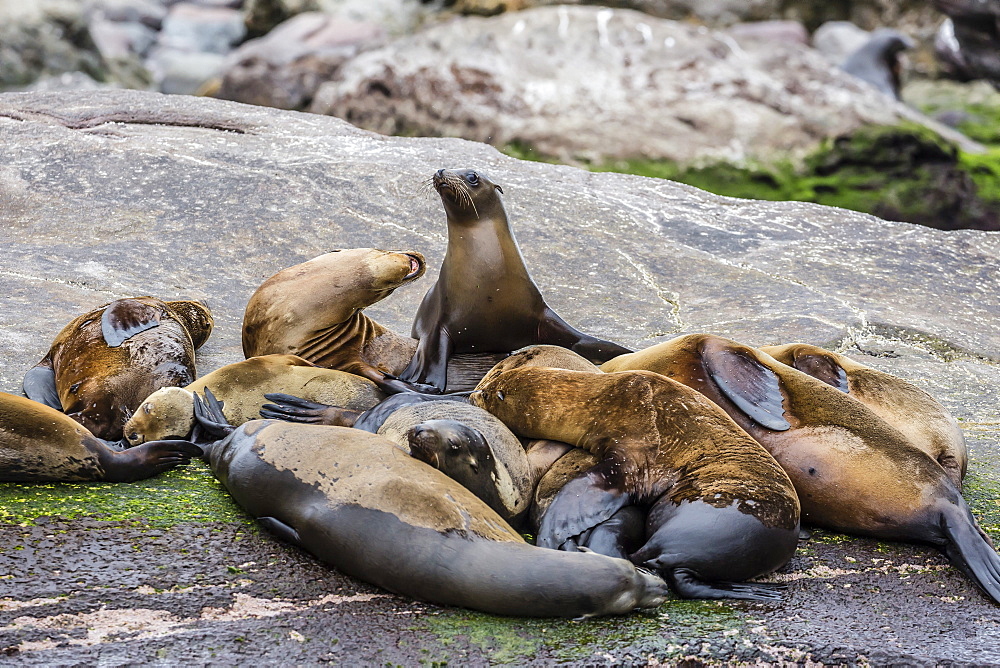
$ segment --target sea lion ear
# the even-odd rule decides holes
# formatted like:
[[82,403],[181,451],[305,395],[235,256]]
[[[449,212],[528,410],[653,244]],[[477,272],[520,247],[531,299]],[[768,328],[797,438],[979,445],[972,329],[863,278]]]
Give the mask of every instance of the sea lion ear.
[[502,195],[503,191],[503,190],[501,186],[499,185],[495,185],[496,190],[500,192]]

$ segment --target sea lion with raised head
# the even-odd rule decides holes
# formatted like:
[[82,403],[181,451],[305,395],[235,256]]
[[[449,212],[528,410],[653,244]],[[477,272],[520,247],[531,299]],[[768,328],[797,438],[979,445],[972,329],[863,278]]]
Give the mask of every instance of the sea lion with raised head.
[[896,376],[869,367],[848,357],[819,347],[806,344],[788,344],[779,346],[766,346],[759,349],[780,362],[793,367],[842,391],[866,405],[869,409],[904,435],[908,441],[940,464],[959,491],[967,469],[968,455],[965,439],[956,419],[927,392]]
[[96,437],[79,423],[56,409],[23,397],[0,392],[0,482],[76,482],[81,481],[130,482],[154,476],[202,454],[201,450],[191,442],[177,440],[149,442],[137,448],[121,450],[114,444]]
[[474,388],[478,377],[451,378],[448,364],[453,356],[460,353],[506,353],[531,344],[549,343],[572,349],[591,361],[602,362],[629,350],[619,345],[584,334],[569,325],[548,306],[530,276],[510,228],[500,196],[503,190],[483,173],[471,169],[455,170],[440,169],[433,177],[433,184],[440,196],[447,215],[448,246],[438,279],[425,295],[417,311],[411,335],[419,341],[415,356],[400,377],[410,382],[427,383],[440,389],[461,390]]
[[660,373],[694,388],[716,403],[776,458],[792,480],[801,500],[803,521],[835,530],[893,540],[926,542],[939,548],[993,599],[1000,603],[1000,558],[991,546],[949,476],[937,462],[861,403],[822,381],[783,364],[759,350],[709,334],[691,334],[615,359],[601,366],[608,372],[639,368]]
[[581,447],[598,457],[600,463],[562,486],[545,514],[538,535],[538,545],[560,548],[629,505],[648,509],[645,544],[629,556],[633,562],[657,569],[683,598],[778,599],[775,585],[743,582],[778,569],[790,559],[798,542],[799,505],[789,478],[771,456],[735,424],[721,409],[684,385],[648,371],[608,374],[521,365],[517,355],[498,364],[470,396],[470,401],[492,412],[521,437],[557,440]]
[[582,617],[626,613],[634,609],[655,607],[668,597],[663,580],[622,560],[584,552],[560,552],[531,546],[488,506],[447,476],[406,453],[385,438],[355,429],[274,421],[251,421],[236,429],[226,425],[220,412],[198,402],[199,421],[208,433],[231,432],[221,440],[204,444],[206,462],[237,502],[271,532],[343,572],[396,593],[444,605],[454,605],[502,615]]
[[24,376],[23,388],[27,397],[64,412],[98,437],[114,441],[122,438],[124,424],[145,398],[162,387],[187,385],[196,378],[195,350],[205,343],[212,330],[213,319],[207,306],[197,301],[162,301],[149,296],[116,300],[75,318],[59,332],[45,357]]
[[321,367],[341,370],[362,376],[376,383],[383,392],[391,393],[414,389],[435,393],[434,388],[399,380],[396,376],[406,368],[417,348],[417,341],[396,334],[364,315],[363,309],[388,297],[394,290],[421,277],[426,268],[423,256],[415,251],[398,252],[366,248],[333,251],[281,271],[266,280],[252,295],[245,311],[242,334],[243,348],[246,357],[274,354],[295,354]]
[[345,411],[359,413],[376,405],[385,396],[372,381],[351,373],[319,367],[298,356],[274,354],[255,357],[224,366],[183,387],[161,388],[145,399],[125,424],[124,435],[130,445],[171,437],[186,438],[194,426],[194,392],[203,392],[207,386],[224,404],[224,412],[230,424],[238,426],[252,419],[258,419],[268,393],[289,393],[311,400],[333,403],[344,407]]

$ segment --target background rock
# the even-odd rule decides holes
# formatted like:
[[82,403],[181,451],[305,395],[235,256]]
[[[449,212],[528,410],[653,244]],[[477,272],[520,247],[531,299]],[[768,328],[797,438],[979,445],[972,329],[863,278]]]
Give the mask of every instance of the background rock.
[[[207,297],[218,326],[198,357],[201,374],[241,358],[240,325],[247,298],[266,276],[332,248],[366,246],[419,250],[428,256],[429,274],[368,311],[374,319],[404,334],[444,255],[446,223],[439,199],[420,186],[438,167],[477,166],[503,185],[508,213],[532,274],[552,308],[582,330],[640,348],[683,332],[710,331],[757,345],[797,340],[833,346],[870,365],[906,377],[937,396],[961,421],[972,454],[966,496],[995,538],[1000,538],[1000,408],[996,401],[1000,387],[1000,233],[943,232],[817,205],[728,199],[666,181],[517,161],[482,145],[454,139],[389,138],[361,131],[335,119],[211,100],[128,91],[0,95],[0,136],[6,155],[0,170],[0,286],[0,390],[18,392],[22,375],[44,354],[56,332],[74,316],[113,298],[140,294]],[[342,576],[246,527],[209,478],[196,467],[141,486],[0,486],[4,521],[0,528],[0,617],[0,648],[19,665],[73,663],[377,662],[540,663],[758,662],[798,661],[930,664],[1000,661],[1000,610],[929,548],[817,534],[775,578],[790,583],[786,602],[776,605],[671,602],[653,613],[592,622],[506,620],[412,603]],[[86,502],[81,519],[28,516],[25,498],[78,492]],[[92,517],[136,495],[150,500],[139,524],[106,524]],[[163,512],[189,518],[164,528],[148,518]]]

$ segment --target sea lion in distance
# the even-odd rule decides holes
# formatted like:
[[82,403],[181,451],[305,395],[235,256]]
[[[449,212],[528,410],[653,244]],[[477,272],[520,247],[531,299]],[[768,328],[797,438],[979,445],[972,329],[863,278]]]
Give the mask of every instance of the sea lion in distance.
[[[509,225],[500,196],[502,189],[484,174],[471,169],[455,170],[440,169],[433,177],[433,184],[440,196],[447,214],[448,242],[446,254],[437,282],[428,290],[417,311],[411,335],[419,341],[415,356],[399,377],[409,382],[430,384],[443,391],[449,384],[449,362],[456,353],[506,353],[532,344],[549,343],[569,348],[588,359],[599,363],[629,351],[620,345],[584,334],[570,326],[549,307],[531,279]],[[453,381],[450,389],[472,389],[458,384]]]
[[592,553],[555,551],[531,546],[490,508],[445,474],[410,456],[385,438],[352,428],[308,425],[277,421],[251,421],[234,430],[210,403],[195,402],[201,426],[217,436],[230,432],[221,440],[204,444],[206,462],[237,502],[279,538],[298,546],[342,572],[397,593],[440,604],[460,606],[502,615],[583,617],[626,613],[634,609],[655,607],[668,597],[664,581],[626,561]]
[[960,493],[941,466],[863,404],[822,381],[783,364],[759,350],[707,333],[679,337],[602,364],[604,370],[646,369],[671,377],[701,392],[717,404],[776,458],[793,481],[801,501],[803,520],[830,529],[884,539],[924,542],[934,545],[996,601],[1000,603],[1000,558],[982,533]]
[[196,378],[195,351],[208,339],[213,327],[213,318],[207,306],[197,301],[162,301],[149,296],[116,300],[75,318],[59,332],[45,357],[24,375],[23,390],[29,398],[66,413],[99,438],[115,441],[122,439],[123,425],[145,398],[162,387],[187,385]]
[[806,344],[788,344],[779,346],[766,346],[759,349],[782,363],[791,366],[836,388],[863,403],[878,416],[901,432],[911,444],[927,454],[943,467],[959,491],[967,469],[968,455],[964,436],[955,418],[928,393],[900,378],[864,365],[850,358],[819,347]]
[[0,482],[130,482],[154,476],[178,465],[188,463],[191,457],[201,455],[201,449],[188,441],[153,441],[136,448],[120,450],[92,434],[75,420],[53,408],[27,398],[0,392]]
[[281,271],[267,279],[252,295],[245,311],[242,333],[243,350],[246,358],[270,354],[294,354],[322,367],[350,372],[372,380],[386,393],[414,390],[436,392],[434,388],[401,381],[396,376],[405,369],[417,348],[417,342],[409,337],[397,335],[364,315],[363,309],[386,298],[396,289],[421,277],[426,269],[423,255],[414,251],[398,252],[367,248],[332,251]]

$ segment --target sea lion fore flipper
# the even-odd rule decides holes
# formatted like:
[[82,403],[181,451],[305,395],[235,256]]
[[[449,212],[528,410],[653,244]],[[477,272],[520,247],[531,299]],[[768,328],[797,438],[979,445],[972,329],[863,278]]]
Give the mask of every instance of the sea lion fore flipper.
[[849,385],[846,372],[833,357],[815,354],[800,354],[795,356],[792,366],[798,370],[826,383],[845,393],[849,393]]
[[273,517],[260,517],[256,519],[266,530],[277,538],[283,541],[299,547],[303,546],[298,532],[290,526]]
[[712,582],[701,580],[692,571],[682,568],[678,568],[663,574],[678,595],[684,598],[717,599],[737,599],[767,601],[782,601],[781,591],[785,589],[785,585],[766,583]]
[[102,334],[108,346],[117,347],[130,337],[159,325],[161,315],[159,309],[134,299],[120,299],[113,302],[106,307],[101,317]]
[[763,427],[777,431],[786,431],[792,426],[784,417],[783,399],[778,378],[774,372],[749,355],[731,347],[725,342],[707,338],[703,344],[702,357],[710,376],[723,394],[741,411]]
[[582,475],[568,482],[556,495],[541,520],[536,541],[538,546],[559,549],[570,539],[592,529],[610,518],[630,502],[630,496],[609,484],[609,474],[612,469],[620,467],[617,463],[605,460],[590,469]]
[[264,404],[259,411],[260,416],[265,419],[277,419],[291,422],[352,427],[363,412],[315,402],[284,393],[266,393],[264,398],[275,403]]
[[443,392],[446,387],[448,375],[448,362],[454,348],[454,344],[450,335],[445,327],[440,327],[426,336],[421,337],[416,351],[411,361],[404,371],[399,375],[399,381],[412,385],[416,388],[426,387],[422,384],[428,384]]
[[43,362],[26,372],[23,381],[23,390],[25,395],[34,401],[44,404],[62,412],[62,407],[56,386],[54,369],[50,365]]

